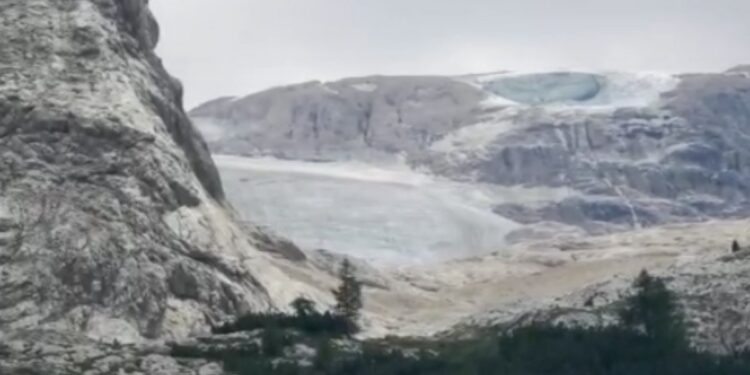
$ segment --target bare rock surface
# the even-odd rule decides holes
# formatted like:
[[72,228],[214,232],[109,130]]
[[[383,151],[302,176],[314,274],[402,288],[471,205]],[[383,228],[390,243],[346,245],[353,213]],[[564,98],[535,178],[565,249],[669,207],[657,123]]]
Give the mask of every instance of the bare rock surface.
[[[291,243],[260,232],[257,227],[240,223],[226,203],[219,176],[205,144],[182,109],[182,85],[167,73],[153,51],[158,39],[158,27],[144,0],[7,0],[0,3],[0,153],[0,330],[5,336],[43,345],[59,336],[63,344],[102,352],[80,354],[99,358],[96,365],[115,351],[99,347],[99,341],[138,345],[149,340],[180,339],[245,312],[285,307],[296,295],[305,294],[316,300],[323,294],[316,286],[293,280],[276,265],[284,255],[274,250],[282,245],[301,262],[305,259]],[[52,362],[46,374],[63,373]],[[23,366],[30,356],[9,360]],[[154,366],[172,366],[154,356]],[[169,369],[144,373],[178,373]],[[297,267],[291,261],[286,269]]]

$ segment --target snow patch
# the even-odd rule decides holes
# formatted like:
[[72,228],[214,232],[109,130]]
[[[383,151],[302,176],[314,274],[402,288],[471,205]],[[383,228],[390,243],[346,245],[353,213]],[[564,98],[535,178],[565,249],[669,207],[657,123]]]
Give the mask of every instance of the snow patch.
[[116,341],[122,344],[142,343],[143,339],[137,329],[131,324],[121,319],[112,318],[96,313],[88,320],[88,329],[86,333],[88,337],[104,342],[113,343]]
[[8,203],[8,199],[4,198],[5,197],[0,197],[0,219],[7,218],[11,217],[10,207]]
[[377,90],[379,86],[373,83],[372,83],[366,82],[368,83],[361,83],[353,84],[350,86],[356,90],[366,92],[373,92]]
[[606,79],[599,95],[585,104],[593,106],[622,107],[645,107],[650,106],[658,102],[662,94],[675,89],[679,83],[679,79],[673,75],[663,73],[647,72],[629,73],[613,72],[603,75]]
[[278,159],[269,157],[251,158],[228,155],[214,155],[213,159],[218,166],[223,169],[229,169],[251,171],[277,172],[328,177],[332,178],[407,185],[417,186],[432,182],[432,177],[414,172],[406,166],[401,164],[392,164],[387,167],[381,167],[359,162],[310,162]]
[[500,135],[516,128],[516,124],[512,121],[501,119],[494,119],[494,120],[482,122],[472,125],[460,128],[444,137],[430,146],[431,150],[439,152],[451,152],[461,150],[480,150],[484,148]]
[[322,84],[321,86],[324,91],[335,96],[339,96],[341,93],[328,85],[329,84]]

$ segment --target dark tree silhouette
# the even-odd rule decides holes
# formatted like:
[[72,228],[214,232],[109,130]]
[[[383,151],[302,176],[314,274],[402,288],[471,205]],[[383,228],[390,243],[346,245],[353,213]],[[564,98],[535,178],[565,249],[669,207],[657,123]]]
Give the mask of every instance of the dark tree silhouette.
[[362,299],[361,284],[356,278],[354,274],[354,269],[351,263],[347,258],[343,260],[339,273],[340,284],[337,289],[332,291],[336,300],[335,313],[339,316],[344,317],[349,323],[351,332],[356,332],[358,329],[357,322],[359,318],[361,309],[363,305]]
[[295,311],[296,316],[302,318],[310,316],[317,314],[317,311],[315,307],[315,303],[311,300],[303,297],[297,297],[291,304],[291,306]]
[[633,283],[635,294],[626,298],[623,306],[618,313],[625,326],[641,330],[648,337],[673,347],[683,347],[685,334],[685,329],[682,316],[673,293],[669,290],[662,279],[652,276],[644,269]]

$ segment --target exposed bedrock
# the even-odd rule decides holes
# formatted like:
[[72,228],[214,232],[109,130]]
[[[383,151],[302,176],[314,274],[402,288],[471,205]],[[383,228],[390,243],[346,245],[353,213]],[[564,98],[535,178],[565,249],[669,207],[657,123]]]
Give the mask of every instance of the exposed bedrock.
[[[182,109],[180,82],[168,75],[153,50],[158,38],[158,28],[144,0],[4,0],[0,5],[0,137],[0,327],[3,331],[30,327],[77,331],[101,339],[138,340],[143,337],[180,337],[246,311],[272,308],[278,295],[269,293],[266,277],[272,271],[267,255],[256,250],[260,235],[236,223],[232,213],[226,209],[220,179],[203,140]],[[280,274],[275,281],[283,285],[285,279]],[[265,245],[279,242],[266,238]]]

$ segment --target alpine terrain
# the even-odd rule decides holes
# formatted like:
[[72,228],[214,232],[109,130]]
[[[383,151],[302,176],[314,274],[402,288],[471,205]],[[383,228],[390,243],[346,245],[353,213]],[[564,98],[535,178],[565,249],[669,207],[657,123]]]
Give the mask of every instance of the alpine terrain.
[[[204,142],[181,108],[182,85],[168,74],[153,51],[160,31],[144,0],[3,0],[0,4],[0,178],[0,344],[6,345],[0,358],[0,373],[110,373],[107,368],[133,360],[138,349],[130,349],[114,357],[107,356],[113,345],[185,338],[246,312],[284,307],[301,292],[314,299],[331,298],[315,284],[297,281],[275,264],[295,254],[292,244],[239,222],[226,202],[221,182]],[[152,357],[140,352],[137,369],[150,374],[164,364],[157,353]],[[284,260],[283,268],[294,268],[296,263]]]
[[696,345],[718,351],[733,350],[749,336],[742,323],[749,317],[742,288],[749,285],[742,256],[729,254],[732,240],[747,243],[749,178],[747,145],[750,140],[750,67],[737,67],[721,73],[681,74],[567,71],[543,73],[503,72],[462,76],[366,77],[279,87],[242,97],[224,97],[202,104],[188,113],[204,135],[223,176],[228,197],[242,215],[292,239],[306,249],[325,254],[345,254],[368,262],[386,283],[370,291],[369,301],[389,301],[370,309],[399,311],[398,333],[438,332],[456,323],[459,330],[516,321],[548,320],[598,322],[608,319],[595,308],[616,302],[639,271],[646,268],[672,280],[691,319]]
[[[219,98],[184,112],[182,83],[168,74],[155,51],[160,29],[145,0],[1,0],[0,11],[0,374],[394,374],[483,374],[527,362],[556,350],[535,350],[539,335],[588,338],[596,349],[638,341],[650,353],[669,353],[666,364],[680,362],[694,370],[721,368],[731,375],[748,369],[750,261],[750,67],[739,67],[720,73],[684,74],[566,71],[531,73],[504,72],[459,76],[366,77],[279,87],[242,97]],[[647,314],[657,322],[637,320]]]

